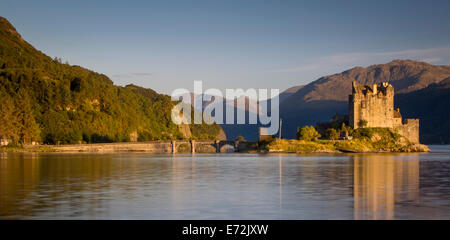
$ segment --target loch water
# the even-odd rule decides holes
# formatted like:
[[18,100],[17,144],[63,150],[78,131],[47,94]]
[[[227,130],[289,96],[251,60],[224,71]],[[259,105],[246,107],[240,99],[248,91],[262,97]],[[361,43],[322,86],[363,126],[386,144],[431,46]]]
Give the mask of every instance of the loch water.
[[15,153],[0,153],[0,219],[450,219],[450,146],[430,146],[432,153],[340,154],[336,155],[324,154],[299,155],[293,154],[177,154],[173,155],[134,153],[110,154]]

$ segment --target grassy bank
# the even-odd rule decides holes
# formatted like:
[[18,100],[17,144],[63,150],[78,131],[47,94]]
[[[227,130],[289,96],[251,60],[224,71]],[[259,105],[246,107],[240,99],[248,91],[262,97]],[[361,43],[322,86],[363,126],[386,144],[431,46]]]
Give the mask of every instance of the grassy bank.
[[324,152],[326,153],[339,152],[331,141],[315,141],[293,140],[279,139],[275,139],[263,147],[265,151],[266,150],[270,152],[274,152],[297,153],[305,153]]
[[268,144],[264,145],[263,149],[269,152],[302,153],[315,153],[358,152],[428,152],[429,150],[427,146],[420,144],[413,144],[404,137],[386,128],[366,128],[353,130],[353,140],[318,140],[314,141],[296,140],[275,139]]
[[53,148],[48,146],[1,146],[0,148],[0,152],[52,152],[57,151]]

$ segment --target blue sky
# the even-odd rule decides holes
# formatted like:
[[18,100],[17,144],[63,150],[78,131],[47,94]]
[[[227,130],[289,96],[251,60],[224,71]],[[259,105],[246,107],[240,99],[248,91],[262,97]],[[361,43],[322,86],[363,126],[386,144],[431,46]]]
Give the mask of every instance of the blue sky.
[[58,56],[72,64],[80,65],[107,75],[118,85],[133,83],[168,94],[177,87],[192,89],[194,80],[202,80],[205,88],[278,88],[282,90],[295,85],[306,84],[322,76],[340,72],[352,67],[388,62],[394,59],[410,59],[427,61],[436,64],[450,64],[450,1],[305,1],[168,1],[44,1],[0,0],[0,15],[10,20],[24,38],[37,48],[52,57]]

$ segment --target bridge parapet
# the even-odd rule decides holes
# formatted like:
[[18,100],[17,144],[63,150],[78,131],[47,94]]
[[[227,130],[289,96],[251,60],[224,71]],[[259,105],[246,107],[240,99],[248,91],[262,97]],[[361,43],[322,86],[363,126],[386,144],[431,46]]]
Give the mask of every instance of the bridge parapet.
[[257,149],[258,143],[256,142],[244,142],[221,140],[223,141],[215,140],[171,140],[166,141],[159,141],[137,142],[113,143],[80,144],[64,145],[56,145],[50,146],[57,151],[66,152],[137,152],[160,153],[171,153],[175,154],[179,152],[189,152],[193,153],[198,152],[220,153],[224,146],[230,146],[234,148],[234,151],[244,152],[248,150],[252,150]]

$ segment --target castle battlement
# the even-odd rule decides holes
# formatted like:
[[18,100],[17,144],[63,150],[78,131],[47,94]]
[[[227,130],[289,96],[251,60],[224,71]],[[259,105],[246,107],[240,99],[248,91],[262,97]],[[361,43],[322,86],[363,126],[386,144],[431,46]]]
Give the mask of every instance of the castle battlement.
[[353,88],[352,95],[356,97],[361,97],[363,98],[369,96],[375,96],[382,97],[394,94],[394,90],[391,84],[384,82],[379,86],[377,84],[367,85],[361,85],[357,84],[354,80],[353,84]]
[[349,123],[353,128],[372,127],[379,127],[396,129],[400,134],[408,138],[412,142],[419,143],[419,119],[403,119],[399,109],[394,109],[394,89],[392,85],[384,81],[381,85],[374,84],[370,85],[359,85],[354,80],[352,87],[352,95],[349,95]]

